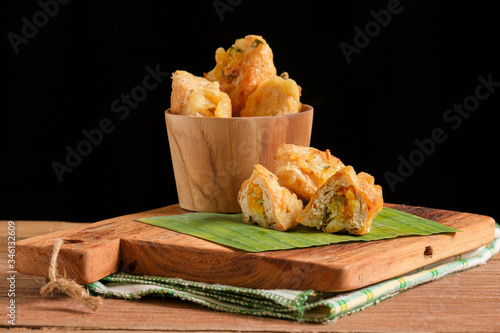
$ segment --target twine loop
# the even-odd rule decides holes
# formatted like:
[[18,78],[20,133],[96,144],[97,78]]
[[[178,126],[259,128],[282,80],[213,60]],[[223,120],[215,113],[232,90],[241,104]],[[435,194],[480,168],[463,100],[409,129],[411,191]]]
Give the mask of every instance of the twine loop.
[[54,244],[48,275],[49,280],[46,285],[41,288],[40,295],[46,295],[51,293],[56,288],[63,292],[67,295],[74,299],[93,311],[97,310],[102,303],[102,297],[89,295],[85,288],[71,279],[67,279],[59,275],[57,269],[57,258],[61,247],[64,243],[64,240],[60,238],[56,238]]

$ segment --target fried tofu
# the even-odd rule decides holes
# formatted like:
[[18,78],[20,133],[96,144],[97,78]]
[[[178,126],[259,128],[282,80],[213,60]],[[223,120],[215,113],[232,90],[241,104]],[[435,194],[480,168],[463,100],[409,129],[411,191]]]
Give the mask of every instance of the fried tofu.
[[322,184],[336,172],[344,166],[341,160],[331,154],[329,150],[321,151],[312,147],[307,147],[291,144],[282,144],[278,149],[277,153],[275,158],[278,164],[276,170],[276,174],[281,184],[288,187],[303,199],[309,201],[313,195]]
[[285,231],[297,225],[296,217],[303,210],[303,202],[292,192],[288,189],[280,185],[276,176],[262,165],[257,164],[250,178],[243,183],[238,194],[238,204],[240,205],[244,222],[250,224],[257,223],[259,226],[280,231]]
[[291,114],[300,112],[301,108],[300,95],[301,93],[300,88],[294,80],[290,79],[285,79],[279,76],[276,76],[260,82],[256,90],[249,95],[245,107],[241,112],[241,117],[262,116],[271,116]]
[[338,171],[323,184],[313,196],[303,211],[298,215],[297,220],[300,224],[311,227],[315,227],[328,233],[347,232],[354,235],[365,235],[370,231],[373,218],[382,210],[383,206],[382,188],[378,185],[374,185],[374,178],[370,175],[363,172],[356,174],[354,170],[351,166],[346,166]]
[[228,95],[220,90],[218,82],[213,82],[208,80],[203,77],[199,77],[185,71],[177,70],[172,77],[171,112],[177,114],[181,114],[191,116],[224,118],[231,117],[232,113],[231,108],[231,101]]
[[230,97],[232,104],[232,116],[240,116],[240,112],[244,109],[247,100],[251,93],[256,90],[260,82],[276,76],[276,69],[274,65],[272,50],[265,40],[260,36],[254,35],[249,35],[244,38],[238,39],[235,42],[229,49],[218,48],[215,55],[216,65],[214,69],[204,75],[207,80],[219,82],[221,91],[226,92]]

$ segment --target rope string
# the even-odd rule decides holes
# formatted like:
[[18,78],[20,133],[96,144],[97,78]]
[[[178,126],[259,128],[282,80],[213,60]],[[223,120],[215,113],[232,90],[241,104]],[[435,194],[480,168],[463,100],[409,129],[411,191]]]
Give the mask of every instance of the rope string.
[[93,296],[89,295],[84,287],[71,279],[67,279],[59,275],[57,269],[57,260],[60,249],[64,242],[64,240],[60,238],[55,239],[48,275],[49,280],[47,284],[41,288],[40,295],[46,295],[51,293],[54,289],[58,289],[77,301],[81,303],[88,308],[94,311],[98,309],[102,302],[102,298],[99,296]]

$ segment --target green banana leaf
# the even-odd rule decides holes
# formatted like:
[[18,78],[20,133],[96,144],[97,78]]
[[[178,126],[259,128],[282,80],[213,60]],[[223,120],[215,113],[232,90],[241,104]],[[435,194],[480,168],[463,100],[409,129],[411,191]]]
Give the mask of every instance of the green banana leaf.
[[360,236],[341,234],[328,234],[316,229],[300,225],[285,232],[277,231],[263,228],[255,224],[251,225],[244,223],[241,214],[201,213],[189,213],[178,215],[144,218],[138,219],[137,221],[165,228],[245,251],[254,252],[300,248],[355,241],[370,241],[393,238],[403,236],[456,232],[457,230],[427,219],[393,209],[385,207],[373,220],[371,230],[367,235]]

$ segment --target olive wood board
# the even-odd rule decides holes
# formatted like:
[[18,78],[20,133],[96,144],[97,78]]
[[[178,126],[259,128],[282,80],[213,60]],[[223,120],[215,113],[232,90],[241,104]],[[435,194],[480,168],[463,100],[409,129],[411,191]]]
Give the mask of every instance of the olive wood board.
[[112,218],[72,229],[59,231],[18,241],[16,245],[16,269],[21,273],[47,277],[55,238],[61,238],[65,241],[58,254],[57,267],[60,274],[84,284],[89,284],[118,271],[134,274],[180,278],[188,280],[262,289],[286,289],[326,291],[346,291],[356,289],[398,276],[434,262],[466,252],[488,244],[494,239],[495,220],[487,216],[436,209],[394,204],[384,204],[388,207],[404,211],[449,226],[462,232],[439,234],[427,236],[409,236],[369,242],[354,242],[299,249],[251,253],[231,248],[198,238],[133,220],[148,217],[188,213],[177,204],[144,212]]

